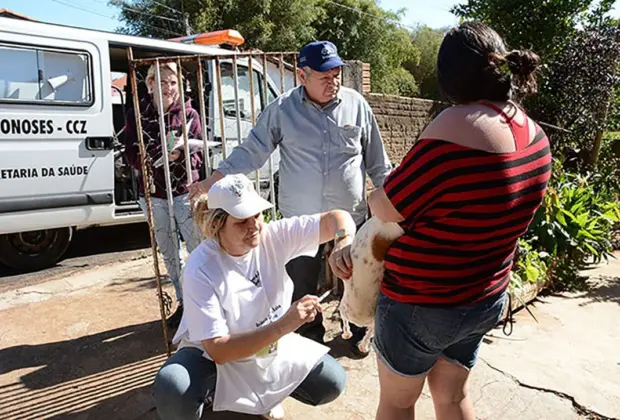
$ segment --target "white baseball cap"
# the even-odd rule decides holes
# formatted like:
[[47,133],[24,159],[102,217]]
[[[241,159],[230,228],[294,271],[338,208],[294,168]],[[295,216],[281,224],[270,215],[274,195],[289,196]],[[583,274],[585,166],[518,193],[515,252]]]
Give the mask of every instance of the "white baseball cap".
[[239,174],[234,175],[227,175],[212,185],[207,194],[208,208],[213,209],[219,208],[224,210],[229,214],[238,219],[246,219],[273,207],[273,204],[261,197],[256,191],[251,181],[245,175]]

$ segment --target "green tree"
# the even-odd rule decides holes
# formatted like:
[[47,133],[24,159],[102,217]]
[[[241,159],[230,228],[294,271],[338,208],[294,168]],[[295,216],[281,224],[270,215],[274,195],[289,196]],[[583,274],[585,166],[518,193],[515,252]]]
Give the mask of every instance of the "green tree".
[[294,50],[317,36],[312,24],[323,10],[317,6],[317,0],[137,0],[110,0],[110,4],[120,8],[120,20],[124,25],[117,30],[127,34],[164,38],[169,38],[185,34],[185,15],[193,33],[197,33],[232,28],[238,30],[245,38],[244,48],[258,48],[264,50]]
[[437,100],[441,99],[440,89],[437,80],[437,70],[436,65],[438,52],[446,32],[449,28],[435,29],[422,25],[412,32],[412,44],[419,52],[419,60],[406,62],[404,66],[408,71],[412,73],[419,86],[420,91],[419,96],[423,98]]
[[408,61],[417,61],[419,56],[417,51],[410,41],[410,33],[398,24],[405,11],[392,12],[381,9],[374,0],[340,0],[336,3],[331,1],[318,0],[324,12],[314,25],[319,39],[329,39],[337,45],[341,54],[344,59],[360,60],[371,64],[371,80],[373,92],[410,96],[418,94],[418,88],[412,75],[402,69],[402,64]]
[[578,23],[583,22],[595,0],[468,0],[463,4],[455,5],[450,11],[465,20],[480,20],[492,26],[507,42],[511,48],[526,48],[531,49],[541,56],[543,62],[550,62],[560,52],[576,32]]
[[556,145],[556,150],[567,147],[582,150],[586,165],[595,164],[598,159],[603,135],[612,122],[610,118],[614,112],[614,102],[618,100],[615,94],[620,79],[618,70],[620,51],[620,31],[615,24],[601,22],[595,26],[587,27],[579,31],[565,50],[551,66],[548,81],[547,94],[550,104],[545,108],[549,119],[553,118],[555,123],[572,131],[570,134],[565,134],[558,138],[563,140]]
[[410,41],[410,33],[397,24],[404,12],[387,12],[380,8],[374,0],[339,0],[339,3],[323,0],[154,0],[111,0],[121,11],[120,19],[124,24],[119,30],[125,33],[163,38],[168,38],[185,33],[184,13],[194,33],[204,32],[227,28],[235,28],[246,38],[245,49],[256,48],[268,51],[296,51],[309,41],[316,39],[328,39],[336,44],[343,59],[360,60],[371,64],[373,91],[410,96],[417,94],[418,89],[413,76],[402,68],[403,63],[417,60],[417,51]]

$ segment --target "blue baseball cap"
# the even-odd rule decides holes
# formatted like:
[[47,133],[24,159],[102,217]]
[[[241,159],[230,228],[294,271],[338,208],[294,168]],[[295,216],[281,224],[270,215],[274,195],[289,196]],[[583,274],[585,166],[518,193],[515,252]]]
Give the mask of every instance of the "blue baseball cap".
[[345,64],[339,56],[336,46],[332,43],[328,41],[313,41],[304,46],[300,51],[298,63],[299,68],[307,66],[316,71],[323,72],[330,70],[334,68],[344,66]]

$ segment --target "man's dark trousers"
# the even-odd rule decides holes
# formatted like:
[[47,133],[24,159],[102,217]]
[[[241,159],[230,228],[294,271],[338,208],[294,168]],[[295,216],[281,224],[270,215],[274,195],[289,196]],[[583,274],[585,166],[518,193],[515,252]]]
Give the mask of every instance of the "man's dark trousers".
[[[325,270],[325,264],[330,264],[325,259],[323,255],[325,245],[321,245],[317,254],[315,257],[302,256],[290,261],[285,267],[294,284],[293,302],[308,294],[313,295],[317,294],[318,281],[322,270]],[[326,331],[323,322],[323,317],[322,313],[318,313],[314,321],[301,326],[297,331],[301,335],[323,344],[323,337]],[[355,345],[362,340],[366,332],[366,328],[357,326],[351,323],[350,324],[351,331],[353,335],[348,341]]]

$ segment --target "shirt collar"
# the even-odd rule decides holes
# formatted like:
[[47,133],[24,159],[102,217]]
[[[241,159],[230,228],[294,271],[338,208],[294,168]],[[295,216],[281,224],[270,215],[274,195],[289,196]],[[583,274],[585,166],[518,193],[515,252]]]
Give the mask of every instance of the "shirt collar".
[[342,102],[342,87],[338,92],[337,96],[325,106],[321,108],[319,105],[310,100],[303,85],[300,85],[299,88],[300,102],[303,103],[306,101],[318,108],[323,110],[339,104]]

